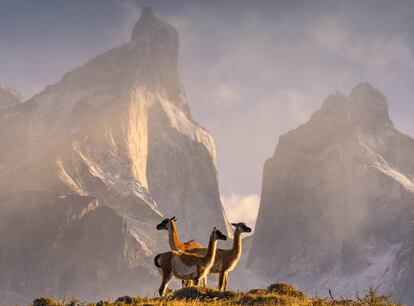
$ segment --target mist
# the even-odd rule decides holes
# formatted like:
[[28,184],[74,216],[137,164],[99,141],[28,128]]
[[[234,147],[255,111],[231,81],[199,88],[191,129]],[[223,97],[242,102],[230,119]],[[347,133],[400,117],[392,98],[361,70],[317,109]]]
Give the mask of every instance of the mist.
[[[175,1],[173,5],[154,0],[151,4],[160,16],[178,28],[180,35],[180,71],[194,118],[212,133],[217,145],[220,192],[224,195],[260,194],[262,164],[271,155],[280,135],[306,121],[327,95],[336,91],[347,93],[357,83],[368,81],[378,87],[388,97],[392,116],[396,124],[403,132],[414,135],[414,129],[410,115],[414,109],[411,101],[414,60],[411,11],[413,7],[411,1],[398,1],[392,4],[387,1],[315,1],[311,4],[306,2],[264,1],[253,3],[246,1],[219,3],[215,2]],[[138,1],[73,1],[69,4],[59,0],[52,6],[42,2],[4,1],[1,22],[0,82],[21,92],[28,98],[46,86],[60,79],[65,72],[104,50],[127,40],[130,29],[139,16],[142,3]],[[44,26],[53,23],[53,28]]]

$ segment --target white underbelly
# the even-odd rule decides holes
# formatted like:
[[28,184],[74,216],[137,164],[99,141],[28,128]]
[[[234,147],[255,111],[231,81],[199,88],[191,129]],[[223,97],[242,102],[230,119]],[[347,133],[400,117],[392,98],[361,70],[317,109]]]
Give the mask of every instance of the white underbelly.
[[172,260],[172,267],[174,276],[181,279],[193,279],[197,277],[198,275],[198,270],[196,265],[191,265],[189,266],[183,263],[179,256],[175,256]]

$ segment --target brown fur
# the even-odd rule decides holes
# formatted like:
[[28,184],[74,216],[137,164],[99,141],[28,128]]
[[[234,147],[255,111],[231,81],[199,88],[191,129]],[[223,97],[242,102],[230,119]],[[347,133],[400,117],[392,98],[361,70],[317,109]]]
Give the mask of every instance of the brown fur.
[[180,240],[176,224],[176,218],[175,216],[169,219],[164,219],[161,223],[157,225],[157,229],[160,230],[166,230],[168,231],[169,239],[169,243],[171,250],[183,252],[190,249],[201,248],[205,247],[203,245],[194,240],[186,241],[188,242],[183,242]]
[[199,248],[203,248],[204,246],[196,241],[194,240],[189,240],[191,241],[184,242],[181,246],[180,248],[184,251],[191,249]]

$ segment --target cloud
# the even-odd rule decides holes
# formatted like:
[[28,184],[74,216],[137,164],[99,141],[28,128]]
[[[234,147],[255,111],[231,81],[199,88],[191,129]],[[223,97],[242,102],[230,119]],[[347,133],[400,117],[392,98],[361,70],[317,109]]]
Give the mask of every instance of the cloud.
[[414,94],[413,83],[413,40],[407,35],[409,27],[401,23],[390,28],[383,20],[390,20],[389,11],[383,8],[373,12],[362,4],[341,4],[341,8],[326,4],[309,7],[275,5],[260,5],[247,9],[244,4],[236,8],[218,5],[205,7],[199,4],[186,5],[182,12],[167,16],[169,22],[179,29],[181,44],[180,69],[193,115],[214,137],[217,147],[220,189],[225,193],[247,194],[259,192],[264,161],[273,154],[279,136],[307,121],[313,112],[318,109],[328,95],[337,91],[347,94],[358,83],[369,81],[386,95],[390,100],[391,115],[398,119],[405,132],[414,131],[409,114],[413,108],[410,97]]
[[256,221],[257,216],[259,207],[260,199],[258,194],[248,194],[246,195],[232,194],[228,196],[222,196],[221,200],[225,209],[227,217],[230,222],[244,222],[250,226],[253,227]]
[[326,52],[358,62],[365,66],[368,65],[373,68],[377,68],[400,63],[412,65],[413,61],[413,52],[410,47],[410,44],[402,34],[389,37],[388,35],[382,35],[377,32],[357,31],[348,23],[340,18],[326,17],[313,25],[310,30],[310,35],[318,47]]
[[217,90],[214,94],[215,99],[214,100],[215,102],[219,102],[223,105],[227,107],[230,107],[238,104],[241,100],[239,94],[237,93],[241,92],[230,85],[224,84],[219,84],[217,88]]
[[[180,36],[180,48],[179,67],[193,117],[213,135],[217,147],[219,187],[223,193],[248,194],[260,193],[263,162],[273,154],[279,136],[304,123],[330,93],[337,91],[346,93],[358,83],[368,81],[383,92],[389,100],[391,115],[397,127],[414,136],[414,126],[412,122],[414,87],[414,45],[412,13],[413,1],[400,1],[392,9],[383,1],[375,1],[375,11],[371,2],[305,1],[294,2],[272,1],[230,1],[226,2],[206,1],[153,1],[151,3],[155,13],[178,29]],[[102,1],[70,2],[69,7],[76,7],[71,11],[58,9],[44,12],[41,6],[36,11],[45,15],[40,21],[36,14],[31,14],[21,21],[24,37],[14,31],[0,30],[0,82],[22,91],[27,96],[56,81],[66,72],[99,53],[128,40],[133,26],[140,14],[141,0]],[[74,18],[73,12],[89,12],[89,9],[76,9],[81,5],[89,8],[99,2],[96,13],[89,18]],[[49,27],[51,17],[66,21],[58,27]],[[0,12],[0,25],[8,18],[14,20],[6,9],[3,17]]]

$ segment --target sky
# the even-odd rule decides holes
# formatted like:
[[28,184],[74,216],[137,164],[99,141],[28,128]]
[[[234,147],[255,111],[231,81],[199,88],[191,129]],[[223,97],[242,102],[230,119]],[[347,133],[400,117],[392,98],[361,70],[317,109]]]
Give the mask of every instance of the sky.
[[362,82],[370,82],[387,97],[394,125],[404,133],[414,136],[414,30],[414,1],[389,0],[307,1],[168,1],[104,0],[0,0],[0,83],[18,90],[27,98],[56,82],[67,72],[98,54],[127,41],[143,5],[151,5],[154,13],[178,29],[180,36],[180,52],[179,67],[191,111],[195,120],[213,135],[217,146],[219,184],[223,202],[230,220],[243,219],[254,222],[259,203],[263,164],[266,159],[272,156],[280,135],[304,123],[330,93],[339,91],[347,95],[353,87]]

